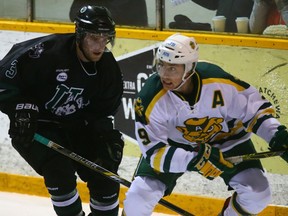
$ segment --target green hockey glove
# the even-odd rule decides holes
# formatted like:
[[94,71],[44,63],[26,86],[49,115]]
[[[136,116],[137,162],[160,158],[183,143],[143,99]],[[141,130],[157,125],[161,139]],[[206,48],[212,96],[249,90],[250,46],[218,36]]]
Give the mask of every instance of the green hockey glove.
[[212,180],[217,177],[221,175],[224,172],[232,173],[235,169],[233,164],[228,161],[225,160],[222,153],[220,149],[213,147],[208,144],[204,143],[205,144],[200,144],[199,147],[198,155],[189,163],[188,168],[189,171],[197,171],[206,178]]
[[271,151],[286,150],[281,156],[287,163],[288,161],[288,133],[287,128],[283,125],[281,125],[277,128],[278,130],[274,135],[269,144],[270,148]]

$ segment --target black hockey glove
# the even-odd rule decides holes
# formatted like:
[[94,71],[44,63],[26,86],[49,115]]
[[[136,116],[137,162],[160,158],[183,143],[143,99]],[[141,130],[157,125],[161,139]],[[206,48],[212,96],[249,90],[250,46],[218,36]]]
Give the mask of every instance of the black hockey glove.
[[271,151],[286,150],[281,156],[287,163],[288,161],[288,133],[287,129],[284,125],[280,125],[278,128],[278,130],[274,135],[269,144],[270,148]]
[[10,121],[10,123],[9,134],[13,145],[22,145],[26,147],[29,147],[32,143],[33,139],[37,126],[37,120],[39,111],[37,105],[29,103],[18,103],[13,107],[14,109],[14,115],[9,115]]
[[208,23],[196,23],[191,21],[187,16],[179,14],[180,15],[175,15],[174,18],[175,21],[169,23],[169,28],[174,29],[183,29],[194,30],[211,31],[211,25]]
[[108,132],[102,133],[99,137],[99,143],[96,144],[99,145],[96,163],[101,166],[102,166],[112,172],[116,173],[121,162],[123,154],[124,143],[122,135],[118,130],[113,130]]
[[232,173],[235,169],[233,164],[228,161],[225,160],[222,153],[220,149],[211,146],[208,144],[204,143],[199,145],[199,149],[198,154],[190,163],[188,166],[187,170],[190,171],[197,171],[206,178],[210,180],[212,180],[217,177],[219,176],[224,172],[228,173]]

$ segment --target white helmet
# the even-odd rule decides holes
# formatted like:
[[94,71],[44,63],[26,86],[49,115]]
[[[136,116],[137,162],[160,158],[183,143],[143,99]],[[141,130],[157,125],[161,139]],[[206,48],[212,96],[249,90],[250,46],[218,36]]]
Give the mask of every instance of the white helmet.
[[194,38],[193,37],[189,37],[179,34],[181,33],[176,33],[166,39],[159,47],[157,51],[156,60],[158,61],[160,60],[168,63],[175,64],[184,64],[185,66],[185,70],[183,78],[185,77],[186,73],[191,71],[192,70],[194,71],[195,68],[199,58],[198,48],[199,50],[199,48]]

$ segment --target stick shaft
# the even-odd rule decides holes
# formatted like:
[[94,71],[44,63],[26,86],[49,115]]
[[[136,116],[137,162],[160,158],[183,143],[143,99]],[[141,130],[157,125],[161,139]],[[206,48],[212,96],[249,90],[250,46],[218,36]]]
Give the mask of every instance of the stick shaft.
[[282,154],[286,151],[282,150],[280,151],[269,151],[257,153],[248,154],[244,155],[234,156],[226,158],[224,158],[234,164],[236,164],[244,161],[255,160],[266,158],[277,156],[283,155]]
[[[124,179],[108,170],[87,159],[71,151],[52,141],[38,134],[34,134],[34,139],[40,143],[56,151],[85,166],[103,175],[108,178],[125,186],[129,188],[131,186],[131,182],[127,181],[129,180]],[[163,199],[161,199],[158,203],[166,207],[171,210],[172,210],[181,215],[186,216],[194,216],[194,215]]]

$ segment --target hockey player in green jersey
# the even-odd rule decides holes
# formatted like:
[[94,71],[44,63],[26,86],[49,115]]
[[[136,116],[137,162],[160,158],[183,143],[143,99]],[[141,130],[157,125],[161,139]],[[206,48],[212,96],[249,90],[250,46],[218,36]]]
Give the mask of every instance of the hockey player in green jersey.
[[[255,88],[247,83],[234,77],[216,65],[205,62],[198,62],[198,45],[194,39],[177,33],[169,37],[159,46],[156,56],[155,65],[157,72],[147,79],[146,83],[139,93],[135,105],[136,120],[135,127],[136,137],[143,155],[137,169],[134,181],[126,194],[126,198],[124,202],[124,210],[127,216],[146,216],[151,215],[155,206],[162,197],[170,194],[175,186],[178,178],[186,172],[195,171],[212,180],[220,175],[229,188],[234,191],[233,195],[227,199],[220,215],[231,216],[246,215],[255,215],[262,211],[269,203],[271,199],[270,187],[262,166],[259,160],[244,162],[235,165],[226,160],[225,157],[252,153],[256,153],[251,138],[253,133],[261,137],[268,143],[271,150],[283,149],[287,151],[281,157],[288,162],[288,131],[273,115],[274,110],[270,102],[263,98]],[[190,185],[193,186],[193,178]]]
[[44,178],[45,185],[50,195],[56,215],[61,216],[84,216],[81,199],[77,190],[77,176],[86,183],[89,191],[91,212],[88,216],[118,216],[119,202],[118,198],[120,186],[117,182],[110,180],[103,176],[40,144],[32,138],[36,132],[91,161],[95,161],[100,165],[116,174],[121,161],[124,144],[121,133],[113,127],[113,117],[121,103],[123,91],[123,83],[121,70],[114,56],[107,47],[109,43],[113,44],[115,39],[115,23],[112,19],[110,11],[104,7],[85,5],[79,11],[75,20],[76,33],[54,34],[22,42],[14,45],[7,55],[0,62],[0,111],[8,115],[10,122],[9,134],[11,138],[12,145],[37,173]]

